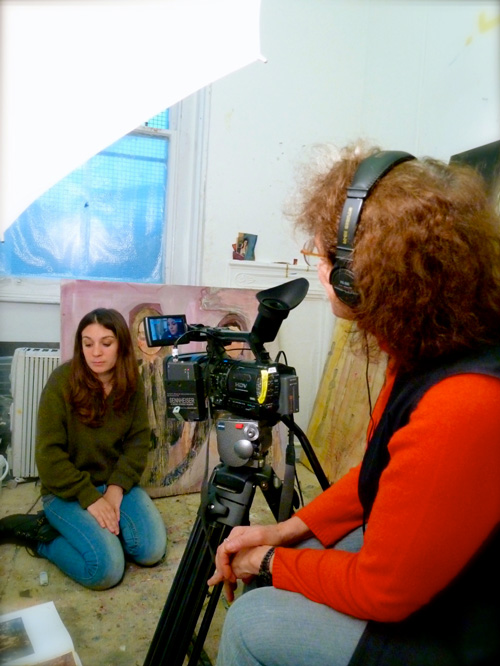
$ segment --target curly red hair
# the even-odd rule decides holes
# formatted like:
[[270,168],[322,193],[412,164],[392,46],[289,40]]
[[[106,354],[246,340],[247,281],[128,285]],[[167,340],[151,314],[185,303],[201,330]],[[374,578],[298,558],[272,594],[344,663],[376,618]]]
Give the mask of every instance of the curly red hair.
[[[414,367],[422,360],[498,342],[500,337],[500,223],[480,175],[469,167],[427,158],[402,163],[393,169],[376,184],[365,203],[357,229],[352,266],[360,301],[353,311],[359,329],[373,335],[407,369]],[[338,225],[347,189],[361,160],[379,151],[352,146],[343,150],[331,168],[313,176],[303,190],[296,220],[297,226],[315,236],[333,266],[335,259]]]

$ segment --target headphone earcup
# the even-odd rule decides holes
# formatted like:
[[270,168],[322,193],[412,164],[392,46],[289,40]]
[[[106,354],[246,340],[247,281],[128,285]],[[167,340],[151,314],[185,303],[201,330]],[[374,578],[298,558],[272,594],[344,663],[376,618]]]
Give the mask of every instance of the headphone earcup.
[[355,289],[354,284],[354,274],[352,270],[343,266],[336,265],[330,272],[329,281],[333,288],[335,294],[340,301],[350,307],[356,306],[359,302],[359,295]]
[[358,165],[351,183],[347,190],[347,195],[339,221],[335,262],[329,277],[330,282],[338,299],[348,306],[353,307],[359,303],[360,298],[355,289],[355,278],[351,266],[356,232],[362,210],[367,197],[376,183],[389,171],[402,162],[415,159],[413,155],[402,151],[381,151],[365,159]]

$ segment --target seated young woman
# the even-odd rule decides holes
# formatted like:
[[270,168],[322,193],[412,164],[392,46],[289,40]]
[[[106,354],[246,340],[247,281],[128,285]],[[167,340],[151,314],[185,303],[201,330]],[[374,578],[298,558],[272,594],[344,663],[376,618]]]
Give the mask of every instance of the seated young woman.
[[143,385],[139,374],[129,330],[123,316],[114,309],[97,308],[83,317],[76,331],[73,358],[53,371],[41,395],[38,417],[36,445],[36,461],[40,477],[43,511],[38,514],[9,516],[0,521],[0,538],[29,545],[38,556],[48,559],[67,575],[85,587],[102,590],[116,585],[123,579],[126,558],[142,566],[153,566],[161,561],[166,552],[167,536],[164,522],[158,510],[139,482],[146,463],[150,434]]

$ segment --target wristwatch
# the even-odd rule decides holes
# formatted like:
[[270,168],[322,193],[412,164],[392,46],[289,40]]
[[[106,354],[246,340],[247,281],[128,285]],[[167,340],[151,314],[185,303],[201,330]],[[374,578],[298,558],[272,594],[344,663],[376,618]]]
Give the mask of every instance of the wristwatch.
[[257,577],[257,587],[272,586],[272,575],[269,568],[270,562],[275,550],[275,547],[271,547],[264,556],[261,563]]

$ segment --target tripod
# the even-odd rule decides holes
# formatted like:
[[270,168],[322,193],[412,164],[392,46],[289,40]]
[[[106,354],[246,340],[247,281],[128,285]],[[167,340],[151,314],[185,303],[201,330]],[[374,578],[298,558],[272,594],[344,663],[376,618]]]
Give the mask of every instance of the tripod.
[[[261,489],[274,516],[278,521],[283,486],[271,466],[265,462],[265,453],[248,466],[236,467],[221,463],[214,468],[206,489],[203,493],[195,522],[143,666],[158,666],[163,663],[172,666],[181,666],[192,642],[189,666],[197,665],[219,599],[222,583],[213,588],[196,637],[195,630],[205,599],[209,594],[207,581],[213,571],[215,551],[234,526],[249,524],[249,514],[257,485]],[[297,436],[323,490],[330,485],[305,434],[294,422],[292,416],[282,416],[281,420],[289,429],[289,440],[286,457],[288,466],[293,459],[293,470],[295,467],[293,435]],[[292,512],[291,504],[288,515]]]

